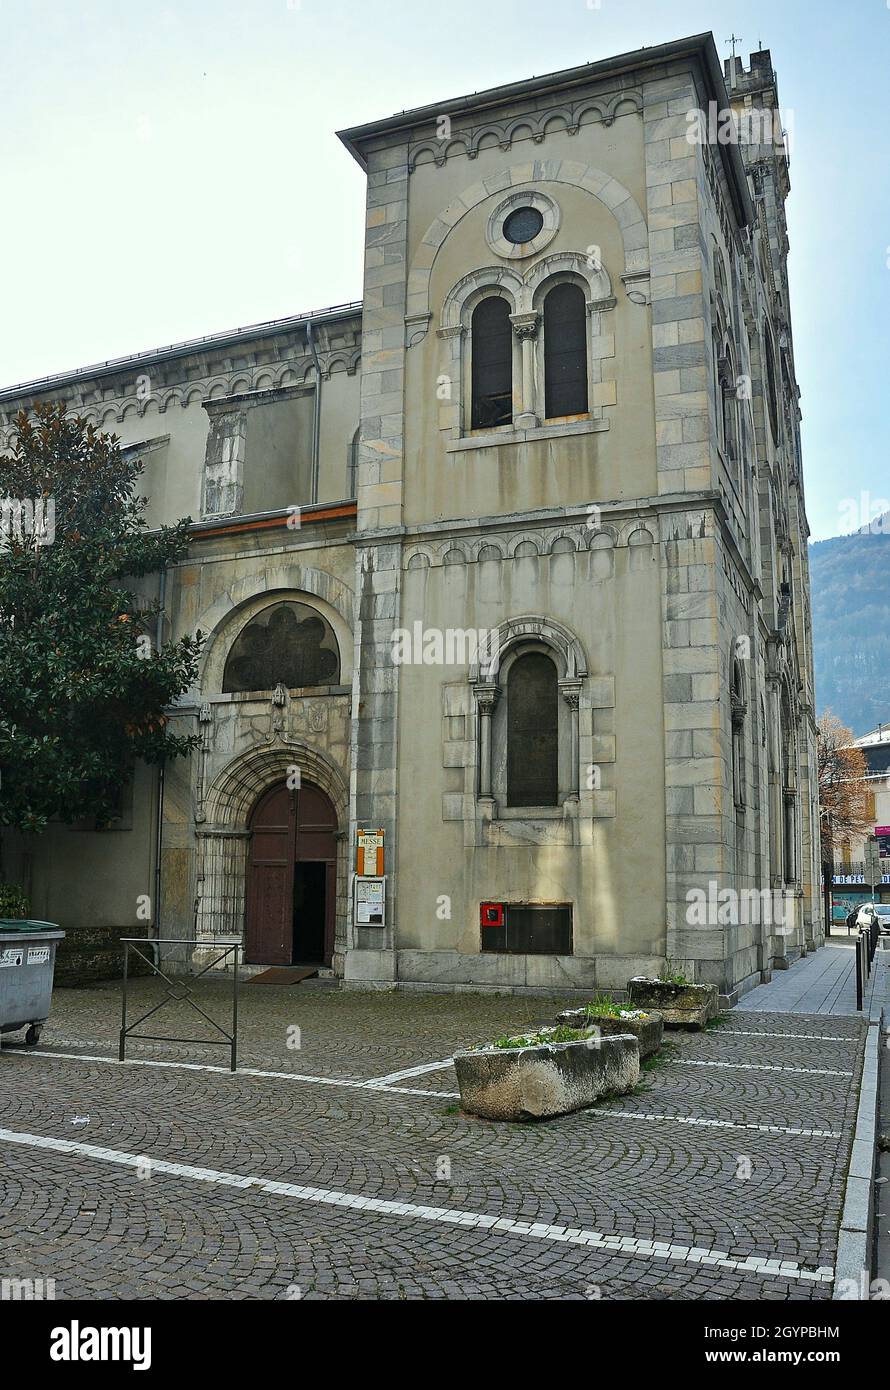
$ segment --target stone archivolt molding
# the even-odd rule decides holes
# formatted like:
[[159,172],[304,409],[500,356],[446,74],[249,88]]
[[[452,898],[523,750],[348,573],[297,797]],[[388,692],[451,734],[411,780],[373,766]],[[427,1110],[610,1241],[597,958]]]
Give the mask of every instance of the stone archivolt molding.
[[588,295],[588,310],[591,315],[615,307],[610,276],[602,265],[589,266],[587,257],[580,253],[560,252],[542,258],[523,273],[511,266],[487,266],[470,272],[461,278],[448,293],[443,304],[439,330],[441,336],[451,336],[453,331],[466,326],[473,308],[486,295],[496,292],[510,300],[512,316],[535,314],[541,308],[545,284],[557,277],[582,279]]
[[486,668],[493,663],[498,669],[508,651],[519,643],[535,641],[545,645],[556,660],[560,681],[576,682],[588,675],[587,659],[580,641],[570,630],[553,618],[540,615],[526,615],[505,620],[493,631],[485,657],[486,667],[482,668],[478,662],[471,663],[468,677],[471,684],[486,687],[498,678]]
[[439,213],[425,234],[414,257],[407,281],[406,323],[410,325],[412,341],[419,341],[425,316],[430,314],[430,288],[432,273],[439,250],[452,230],[471,210],[490,197],[523,187],[534,191],[534,185],[560,183],[585,190],[608,210],[618,224],[623,241],[625,261],[624,273],[631,276],[638,287],[645,291],[649,268],[648,228],[640,207],[627,188],[606,172],[579,162],[563,160],[535,160],[509,167],[463,190],[460,195]]
[[327,793],[335,807],[340,829],[344,828],[348,820],[348,783],[344,774],[322,751],[306,743],[294,741],[286,747],[258,746],[239,756],[218,774],[208,789],[204,802],[207,824],[201,828],[204,833],[246,830],[251,811],[262,793],[277,782],[286,780],[288,769],[294,765],[299,767],[302,781],[315,783]]
[[574,137],[583,125],[601,123],[608,128],[617,117],[642,113],[642,96],[638,91],[630,89],[622,92],[584,97],[573,103],[563,104],[519,116],[505,122],[488,122],[456,132],[445,138],[424,138],[409,146],[408,168],[410,174],[420,165],[431,164],[442,168],[448,159],[462,154],[474,160],[483,148],[496,146],[504,151],[510,150],[515,142],[527,140],[540,145],[551,131],[564,131]]
[[324,571],[291,562],[280,569],[252,575],[237,582],[199,615],[194,627],[207,635],[198,684],[203,693],[216,695],[221,691],[225,661],[232,644],[248,622],[264,609],[286,601],[299,602],[318,609],[332,626],[340,649],[341,683],[351,681],[352,645],[354,626],[354,595],[341,581]]
[[524,297],[524,280],[521,272],[511,267],[493,265],[479,268],[464,275],[449,291],[444,302],[438,331],[441,336],[450,336],[464,329],[468,318],[479,301],[488,295],[496,292],[501,293],[510,301],[512,312],[517,312],[520,302]]

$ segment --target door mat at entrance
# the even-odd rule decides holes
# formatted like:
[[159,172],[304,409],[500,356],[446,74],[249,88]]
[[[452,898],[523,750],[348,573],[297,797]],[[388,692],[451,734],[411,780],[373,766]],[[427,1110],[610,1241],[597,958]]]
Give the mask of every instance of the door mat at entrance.
[[316,967],[272,967],[257,975],[249,977],[246,983],[259,983],[289,985],[298,983],[308,978],[316,976],[318,972]]

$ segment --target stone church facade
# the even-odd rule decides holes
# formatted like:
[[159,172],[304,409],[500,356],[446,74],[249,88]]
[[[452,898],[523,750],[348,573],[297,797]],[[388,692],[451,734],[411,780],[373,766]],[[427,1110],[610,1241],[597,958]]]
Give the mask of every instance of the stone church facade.
[[[33,913],[82,931],[97,923],[194,942],[181,955],[206,964],[219,940],[243,939],[250,968],[305,960],[356,986],[566,990],[622,987],[632,974],[673,967],[737,995],[821,942],[810,606],[799,426],[786,268],[788,163],[781,138],[737,143],[690,138],[692,111],[779,109],[769,52],[723,69],[707,35],[412,111],[339,134],[368,177],[363,301],[169,348],[0,393],[5,442],[16,410],[38,399],[62,399],[143,456],[150,522],[196,517],[189,556],[162,576],[166,636],[207,633],[197,687],[172,711],[178,730],[199,734],[200,748],[159,775],[140,767],[114,829],[53,826],[19,865],[30,881]],[[359,830],[383,831],[384,920],[359,922],[352,903]],[[737,909],[733,896],[774,904],[773,915]]]

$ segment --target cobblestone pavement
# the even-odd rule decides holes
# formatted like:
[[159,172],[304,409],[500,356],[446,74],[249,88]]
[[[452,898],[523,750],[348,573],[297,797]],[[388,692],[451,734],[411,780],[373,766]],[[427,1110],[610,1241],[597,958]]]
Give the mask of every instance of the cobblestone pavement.
[[[132,1044],[133,1065],[116,1062],[118,987],[56,991],[53,1014],[37,1050],[4,1045],[0,1056],[0,1276],[55,1279],[57,1298],[286,1298],[830,1299],[831,1276],[861,1061],[863,1026],[858,1019],[738,1011],[704,1034],[670,1034],[666,1051],[633,1094],[585,1112],[534,1125],[491,1124],[459,1113],[453,1068],[418,1070],[447,1060],[455,1047],[551,1019],[561,1001],[497,996],[343,992],[314,982],[296,987],[245,986],[242,998],[240,1072],[228,1074],[224,1049],[168,1044]],[[224,1020],[228,988],[210,980],[199,987],[201,1005]],[[153,1020],[159,1030],[189,1036],[186,1007],[179,1003]],[[155,981],[134,982],[134,1015],[160,997]]]

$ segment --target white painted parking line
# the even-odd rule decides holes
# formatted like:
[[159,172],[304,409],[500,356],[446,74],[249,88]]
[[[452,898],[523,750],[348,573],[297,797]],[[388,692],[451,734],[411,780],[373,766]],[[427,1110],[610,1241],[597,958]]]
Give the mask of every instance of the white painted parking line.
[[721,1028],[713,1034],[720,1037],[729,1036],[736,1036],[775,1039],[784,1039],[826,1041],[854,1045],[859,1042],[859,1037],[846,1037],[827,1035],[822,1035],[736,1030]]
[[495,1231],[521,1237],[573,1244],[647,1260],[664,1260],[723,1268],[767,1278],[782,1278],[832,1284],[835,1273],[831,1267],[808,1268],[773,1256],[749,1256],[744,1259],[733,1259],[728,1252],[672,1244],[551,1224],[523,1222],[476,1212],[359,1196],[348,1192],[323,1189],[189,1165],[51,1137],[0,1129],[0,1142],[76,1155],[129,1168],[144,1168],[148,1159],[153,1176],[163,1174],[193,1181],[259,1191],[296,1200],[388,1216]]
[[593,1112],[600,1118],[608,1117],[649,1121],[660,1121],[726,1129],[755,1131],[771,1134],[778,1134],[808,1137],[839,1139],[843,1135],[838,1131],[789,1127],[764,1124],[726,1121],[718,1119],[645,1112],[629,1112],[618,1110]]
[[850,1080],[850,1072],[841,1070],[821,1069],[776,1065],[671,1058],[666,1061],[664,1065],[710,1067],[725,1069],[735,1069],[843,1077]]
[[453,1058],[450,1057],[441,1061],[419,1065],[389,1074],[385,1076],[371,1079],[365,1083],[370,1088],[382,1088],[400,1080],[421,1075],[435,1071],[450,1068],[453,1064]]
[[364,1080],[323,1076],[241,1067],[234,1073],[224,1066],[152,1059],[131,1058],[122,1063],[115,1057],[100,1054],[64,1053],[41,1049],[40,1051],[4,1052],[3,1056],[26,1060],[45,1058],[100,1063],[124,1067],[137,1066],[213,1073],[225,1076],[249,1076],[363,1090],[375,1090],[437,1098],[455,1098],[460,1094],[383,1084],[382,1081],[371,1082]]
[[[138,1066],[212,1073],[225,1077],[242,1075],[367,1091],[411,1095],[434,1100],[459,1100],[459,1092],[436,1091],[385,1084],[381,1078],[369,1081],[249,1068],[240,1068],[235,1074],[225,1067],[215,1065],[145,1059],[129,1059],[122,1064],[116,1057],[98,1054],[72,1054],[42,1050],[38,1051],[4,1052],[4,1056],[30,1060],[45,1058],[101,1063],[117,1066]],[[688,1116],[591,1109],[588,1113],[599,1119],[619,1116],[623,1119],[661,1120],[681,1124],[731,1129],[754,1130],[761,1132],[819,1138],[838,1138],[842,1135],[836,1131],[728,1121]],[[444,1064],[435,1063],[436,1069]]]

